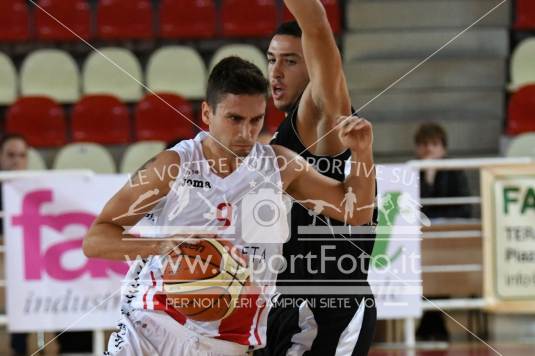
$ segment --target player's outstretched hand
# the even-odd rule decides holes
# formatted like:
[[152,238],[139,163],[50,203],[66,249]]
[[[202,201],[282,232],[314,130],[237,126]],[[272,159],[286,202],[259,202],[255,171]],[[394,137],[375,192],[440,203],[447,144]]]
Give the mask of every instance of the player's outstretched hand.
[[369,152],[372,150],[373,136],[372,124],[365,119],[357,116],[341,116],[337,121],[339,128],[339,136],[342,143],[352,151],[360,153]]

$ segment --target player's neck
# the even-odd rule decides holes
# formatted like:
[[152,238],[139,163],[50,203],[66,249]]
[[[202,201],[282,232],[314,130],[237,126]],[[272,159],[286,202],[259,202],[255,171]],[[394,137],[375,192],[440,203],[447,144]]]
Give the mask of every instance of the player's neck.
[[210,138],[206,138],[202,143],[203,156],[208,162],[210,166],[212,171],[217,175],[221,177],[225,177],[229,175],[235,171],[238,167],[242,158],[237,157],[219,144]]

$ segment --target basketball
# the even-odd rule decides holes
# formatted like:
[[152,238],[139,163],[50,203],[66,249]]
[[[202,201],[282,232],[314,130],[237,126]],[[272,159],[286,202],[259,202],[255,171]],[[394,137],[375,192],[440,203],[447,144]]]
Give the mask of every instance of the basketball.
[[166,306],[171,307],[193,320],[200,321],[213,321],[223,319],[232,313],[244,287],[248,285],[249,273],[246,260],[240,252],[229,241],[212,239],[204,239],[196,243],[184,243],[180,245],[180,253],[166,256],[163,269],[164,292],[166,296]]

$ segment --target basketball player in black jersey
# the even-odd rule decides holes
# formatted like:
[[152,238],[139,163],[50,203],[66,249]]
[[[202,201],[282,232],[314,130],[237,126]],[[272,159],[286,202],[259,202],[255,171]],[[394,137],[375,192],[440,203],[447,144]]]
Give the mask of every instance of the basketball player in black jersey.
[[[294,202],[292,210],[292,233],[290,241],[284,245],[284,255],[288,264],[286,269],[279,274],[277,285],[282,293],[268,317],[267,347],[254,355],[313,355],[317,356],[342,355],[367,355],[372,341],[376,319],[375,302],[367,281],[367,271],[375,237],[372,233],[363,235],[331,233],[324,235],[298,233],[299,227],[310,227],[313,223],[320,228],[342,228],[343,222],[331,220]],[[282,122],[270,143],[288,147],[313,163],[321,173],[341,181],[344,179],[344,163],[350,156],[350,152],[344,149],[334,130],[337,117],[351,114],[352,108],[343,70],[341,57],[323,7],[319,0],[284,0],[286,5],[297,21],[281,25],[272,39],[267,53],[269,77],[275,106],[286,113],[286,119]],[[376,211],[370,225],[376,222]],[[306,255],[320,257],[306,259]],[[316,292],[310,294],[310,286]],[[352,291],[347,294],[347,286]]]

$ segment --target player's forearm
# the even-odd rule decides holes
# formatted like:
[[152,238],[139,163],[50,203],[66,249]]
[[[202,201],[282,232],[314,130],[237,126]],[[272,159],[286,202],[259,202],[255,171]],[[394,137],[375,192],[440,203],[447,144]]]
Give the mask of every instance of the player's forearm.
[[349,174],[344,182],[346,193],[350,186],[357,197],[357,204],[353,213],[353,218],[349,219],[348,223],[356,226],[366,224],[372,220],[375,201],[375,169],[372,148],[362,152],[352,152],[351,163],[351,169]]
[[145,258],[151,256],[160,254],[161,246],[160,241],[141,240],[137,241],[133,240],[136,236],[123,234],[123,229],[119,226],[109,223],[96,223],[90,229],[84,239],[83,246],[83,251],[86,256],[90,258],[99,258],[117,260],[134,259],[138,257]]
[[311,96],[315,106],[322,112],[318,117],[332,122],[341,115],[349,115],[351,106],[348,89],[345,81],[341,56],[334,37],[324,8],[319,0],[285,0],[287,6],[295,17],[302,30],[302,43],[304,56],[310,80]]
[[299,24],[303,32],[305,33],[322,32],[322,25],[329,26],[325,9],[319,0],[284,0],[287,7]]

